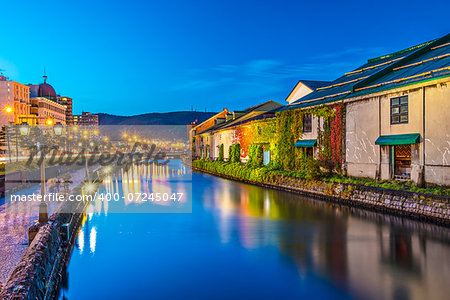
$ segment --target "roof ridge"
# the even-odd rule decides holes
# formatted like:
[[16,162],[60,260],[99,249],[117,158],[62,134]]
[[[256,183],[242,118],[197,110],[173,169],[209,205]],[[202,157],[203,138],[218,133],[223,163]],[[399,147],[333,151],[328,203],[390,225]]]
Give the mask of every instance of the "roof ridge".
[[399,55],[400,54],[426,46],[439,39],[439,38],[413,46],[409,47],[405,49],[401,50],[388,54],[383,55],[378,57],[373,58],[368,60],[369,63],[373,62],[387,58]]
[[430,42],[424,43],[425,45],[418,47],[420,45],[411,47],[410,49],[414,49],[414,51],[405,56],[401,59],[385,67],[374,73],[368,77],[357,82],[351,86],[351,94],[357,89],[363,87],[372,81],[394,70],[394,69],[403,65],[412,59],[420,55],[425,51],[429,51],[431,47],[450,41],[450,33],[442,37],[434,40]]

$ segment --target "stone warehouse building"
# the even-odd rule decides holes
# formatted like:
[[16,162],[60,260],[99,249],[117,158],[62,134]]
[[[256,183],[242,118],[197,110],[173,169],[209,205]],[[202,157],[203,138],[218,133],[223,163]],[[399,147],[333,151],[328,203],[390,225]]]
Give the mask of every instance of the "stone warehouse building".
[[[247,126],[247,124],[253,121],[262,119],[275,117],[275,111],[276,111],[284,106],[274,101],[270,100],[266,102],[246,109],[242,111],[235,111],[226,115],[225,118],[220,118],[216,119],[215,125],[199,133],[204,143],[202,144],[203,148],[207,149],[207,155],[203,157],[215,160],[219,157],[219,148],[223,143],[224,151],[224,159],[228,161],[229,155],[229,147],[238,142],[236,132],[237,128]],[[241,158],[244,163],[248,159],[248,155],[243,154]],[[267,160],[270,160],[270,153],[266,153]]]
[[[267,108],[266,113],[289,110],[302,111],[302,132],[300,138],[292,141],[293,145],[301,149],[305,155],[317,157],[324,146],[318,141],[319,133],[324,131],[325,119],[309,112],[325,107],[335,109],[339,107],[341,118],[342,136],[332,142],[340,148],[338,155],[342,169],[350,176],[378,179],[388,179],[411,180],[419,184],[426,183],[442,185],[450,185],[450,119],[446,116],[450,108],[450,33],[444,37],[396,52],[371,59],[365,64],[331,82],[299,81],[286,100],[290,104],[283,108]],[[240,141],[235,137],[237,128],[246,126],[255,117],[249,114],[252,108],[247,111],[231,113],[225,110],[209,120],[192,129],[194,157],[209,159],[218,159],[218,145],[224,144],[224,155],[227,160],[229,146]],[[246,159],[241,151],[241,160]]]
[[205,131],[218,123],[223,121],[230,113],[226,107],[222,111],[216,114],[210,118],[192,128],[190,131],[190,137],[189,137],[192,142],[192,154],[194,158],[206,158],[210,157],[209,153],[210,149],[209,144],[210,142],[210,138],[208,134],[201,134]]
[[[290,104],[286,109],[306,109],[323,105],[334,105],[341,102],[344,106],[343,168],[352,176],[380,179],[410,179],[417,183],[429,183],[443,185],[450,185],[450,120],[447,115],[450,108],[450,34],[441,38],[397,52],[372,59],[362,66],[343,75],[326,86],[318,88]],[[320,147],[317,143],[317,132],[305,133],[296,145],[304,147]],[[304,122],[312,122],[312,128],[317,127],[319,120],[314,118],[305,118]]]

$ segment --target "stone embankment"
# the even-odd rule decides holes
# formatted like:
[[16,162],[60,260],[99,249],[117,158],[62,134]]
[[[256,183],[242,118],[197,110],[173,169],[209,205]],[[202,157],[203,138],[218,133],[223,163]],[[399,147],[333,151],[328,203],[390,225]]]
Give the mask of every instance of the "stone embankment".
[[442,196],[386,189],[349,184],[318,181],[308,181],[303,179],[280,176],[273,181],[274,183],[243,180],[230,176],[194,167],[193,170],[256,185],[292,192],[307,196],[347,205],[366,208],[380,212],[403,216],[444,225],[450,225],[450,198]]

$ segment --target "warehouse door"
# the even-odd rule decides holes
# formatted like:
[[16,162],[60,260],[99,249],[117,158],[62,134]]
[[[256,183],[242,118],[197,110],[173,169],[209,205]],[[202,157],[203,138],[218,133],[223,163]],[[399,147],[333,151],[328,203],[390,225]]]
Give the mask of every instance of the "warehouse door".
[[394,157],[394,179],[405,180],[409,180],[411,177],[411,144],[405,145],[396,145],[393,147]]

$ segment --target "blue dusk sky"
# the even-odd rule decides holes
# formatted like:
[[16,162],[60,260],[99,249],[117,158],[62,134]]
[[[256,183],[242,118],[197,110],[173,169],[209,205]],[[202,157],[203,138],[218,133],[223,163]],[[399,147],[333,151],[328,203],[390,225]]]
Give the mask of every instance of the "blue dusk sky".
[[157,1],[84,1],[4,1],[0,10],[2,31],[0,53],[0,70],[11,79],[23,83],[41,83],[45,66],[49,81],[59,94],[72,97],[74,101],[74,113],[86,111],[125,115],[182,110],[199,110],[218,111],[225,107],[231,110],[242,109],[271,99],[284,104],[286,97],[299,79],[320,80],[331,80],[361,65],[368,59],[398,50],[442,36],[450,32],[449,12],[450,0],[361,1],[205,1],[187,0]]

